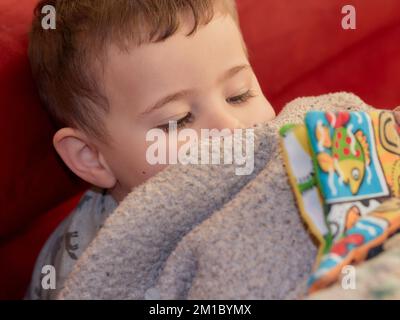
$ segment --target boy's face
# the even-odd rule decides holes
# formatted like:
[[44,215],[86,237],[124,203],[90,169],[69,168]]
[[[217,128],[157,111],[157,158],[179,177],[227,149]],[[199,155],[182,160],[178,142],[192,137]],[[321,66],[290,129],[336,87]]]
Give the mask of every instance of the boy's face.
[[[104,85],[110,106],[110,112],[105,118],[105,124],[111,138],[110,142],[106,144],[99,143],[97,146],[118,182],[111,192],[117,200],[121,200],[131,189],[164,168],[164,165],[150,165],[146,160],[146,150],[151,143],[146,141],[146,133],[151,129],[168,127],[168,121],[177,120],[180,127],[192,128],[198,131],[203,128],[215,129],[250,127],[257,123],[267,122],[276,116],[274,111],[262,92],[256,77],[250,65],[243,47],[241,33],[231,16],[216,15],[209,24],[202,26],[190,37],[185,36],[193,26],[189,21],[185,22],[177,33],[163,42],[142,45],[127,52],[122,52],[114,46],[110,48],[104,75],[105,79]],[[182,92],[156,108],[151,108],[164,98]],[[250,91],[253,97],[245,96]]]

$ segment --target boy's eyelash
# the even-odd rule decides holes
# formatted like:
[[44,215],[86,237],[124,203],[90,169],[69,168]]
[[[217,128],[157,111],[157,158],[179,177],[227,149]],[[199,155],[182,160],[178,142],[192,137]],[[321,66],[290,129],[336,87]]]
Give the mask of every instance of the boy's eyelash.
[[[177,124],[177,129],[180,129],[184,127],[189,123],[193,121],[192,116],[193,115],[189,112],[182,118],[178,120],[176,120]],[[169,131],[169,123],[158,126],[156,127],[160,129],[168,133]]]
[[[241,104],[246,102],[251,98],[256,96],[256,95],[252,90],[248,90],[248,91],[241,95],[230,98],[229,97],[226,101],[231,104]],[[193,121],[193,118],[191,113],[189,112],[182,118],[178,120],[177,121],[177,129],[179,129],[183,128],[189,123]],[[167,133],[169,132],[169,123],[168,123],[156,127],[160,129],[161,129]]]
[[229,103],[234,104],[239,104],[244,103],[250,99],[256,96],[254,92],[251,90],[249,90],[243,94],[230,98],[229,97],[226,101]]

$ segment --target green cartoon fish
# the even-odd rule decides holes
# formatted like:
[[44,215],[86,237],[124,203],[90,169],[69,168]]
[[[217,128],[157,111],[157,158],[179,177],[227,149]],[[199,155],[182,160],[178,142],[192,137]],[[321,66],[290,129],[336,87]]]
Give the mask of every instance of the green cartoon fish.
[[317,161],[321,169],[325,172],[336,172],[342,181],[349,186],[353,195],[357,193],[364,178],[366,168],[370,163],[370,156],[368,143],[366,138],[362,131],[358,130],[354,135],[351,129],[351,125],[344,127],[350,119],[350,114],[347,112],[340,112],[336,114],[330,112],[326,113],[327,122],[335,129],[331,138],[329,128],[319,123],[316,128],[316,137],[319,144],[326,148],[331,148],[331,155],[326,152],[322,152],[317,155]]

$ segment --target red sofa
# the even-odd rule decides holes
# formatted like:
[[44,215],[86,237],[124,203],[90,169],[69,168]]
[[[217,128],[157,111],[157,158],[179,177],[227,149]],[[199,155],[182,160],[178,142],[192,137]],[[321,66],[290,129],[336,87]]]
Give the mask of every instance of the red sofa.
[[[278,112],[287,101],[299,96],[315,95],[342,90],[354,92],[368,103],[380,108],[392,108],[400,104],[400,2],[396,0],[335,0],[331,1],[307,0],[298,1],[284,0],[237,0],[243,32],[249,48],[250,58],[265,93]],[[76,204],[81,194],[88,186],[68,172],[56,155],[51,144],[54,129],[49,118],[41,108],[30,73],[26,52],[27,46],[27,34],[36,0],[0,0],[0,143],[3,155],[0,160],[0,299],[21,299],[29,281],[34,262],[41,247],[51,232]],[[341,8],[347,4],[353,4],[357,11],[357,30],[346,30],[341,29]]]

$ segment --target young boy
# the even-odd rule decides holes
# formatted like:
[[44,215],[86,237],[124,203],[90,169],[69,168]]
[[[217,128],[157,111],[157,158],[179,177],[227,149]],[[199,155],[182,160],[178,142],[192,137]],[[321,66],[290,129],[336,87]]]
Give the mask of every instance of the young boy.
[[[264,96],[249,62],[246,48],[241,34],[234,0],[42,0],[37,7],[30,37],[29,56],[33,72],[43,103],[60,126],[54,137],[54,147],[67,166],[78,176],[103,191],[90,190],[82,199],[76,210],[60,225],[47,242],[37,261],[27,298],[36,299],[53,298],[62,287],[62,283],[77,259],[93,238],[106,217],[131,190],[163,169],[166,165],[150,165],[146,160],[146,133],[153,128],[162,128],[168,135],[168,121],[176,121],[178,129],[188,127],[198,131],[202,129],[229,129],[250,127],[257,123],[270,121],[276,114]],[[56,273],[56,289],[46,290],[42,285],[42,268],[46,265],[54,265]],[[56,29],[43,29],[41,23],[43,16],[42,7],[50,4],[56,9]]]

